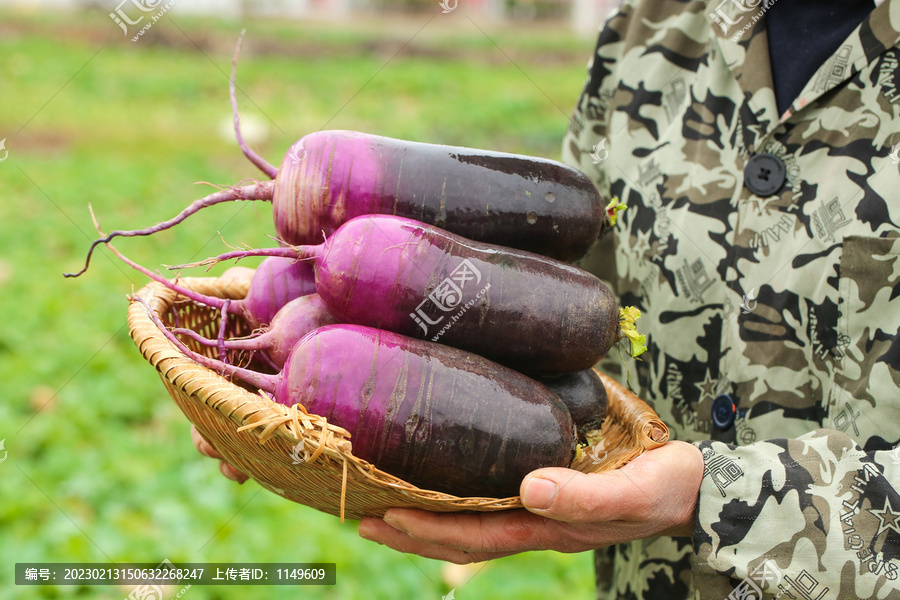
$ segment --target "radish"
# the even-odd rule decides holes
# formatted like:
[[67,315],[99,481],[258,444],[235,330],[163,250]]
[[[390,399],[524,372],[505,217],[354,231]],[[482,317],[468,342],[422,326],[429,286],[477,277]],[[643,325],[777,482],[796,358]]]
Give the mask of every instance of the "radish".
[[135,298],[146,306],[151,317],[175,346],[198,364],[238,378],[272,395],[276,401],[286,405],[302,404],[307,411],[347,430],[351,435],[353,455],[418,487],[463,496],[509,497],[517,495],[521,480],[532,470],[548,466],[568,466],[574,456],[575,442],[571,417],[559,398],[537,382],[478,356],[437,344],[357,325],[331,325],[317,329],[298,341],[280,374],[269,375],[226,364],[191,351],[166,329],[143,299]]
[[608,412],[608,399],[605,387],[598,374],[592,368],[574,373],[569,373],[556,376],[545,376],[537,380],[559,396],[570,412],[578,434],[579,440],[588,443],[592,433],[599,429]]
[[65,275],[78,276],[86,270],[95,247],[116,237],[149,235],[172,227],[203,208],[219,203],[242,200],[272,200],[276,235],[286,243],[295,245],[316,243],[352,217],[369,214],[399,215],[435,225],[468,238],[531,251],[571,262],[583,256],[606,229],[610,218],[592,182],[581,172],[555,161],[518,155],[413,142],[348,131],[323,131],[309,134],[294,144],[286,155],[275,179],[220,191],[194,202],[174,218],[144,229],[112,232],[92,243],[83,270]]
[[234,80],[240,39],[233,61],[229,88],[236,135],[243,154],[272,180],[222,190],[193,202],[176,217],[144,229],[115,231],[91,243],[83,269],[66,277],[77,277],[87,269],[95,247],[116,237],[146,236],[173,227],[201,209],[219,203],[243,200],[272,201],[276,235],[288,244],[313,244],[353,217],[368,214],[392,214],[432,224],[468,238],[535,252],[570,262],[582,257],[615,219],[616,211],[623,207],[614,200],[606,207],[588,176],[560,162],[522,155],[407,141],[350,131],[333,130],[310,133],[291,146],[277,169],[250,149],[240,132]]
[[189,329],[177,328],[173,333],[185,335],[204,345],[221,347],[227,350],[244,350],[265,352],[278,371],[283,367],[294,345],[308,333],[322,326],[334,324],[338,322],[328,311],[321,299],[314,293],[290,301],[278,311],[265,332],[247,338],[219,341],[204,337]]
[[278,312],[290,301],[315,293],[315,285],[314,272],[310,265],[295,261],[279,260],[271,262],[267,259],[262,261],[258,267],[244,299],[232,303],[232,307],[237,304],[239,313],[254,330],[271,323]]
[[462,348],[523,372],[541,374],[579,371],[594,366],[623,335],[641,341],[631,322],[640,314],[630,308],[627,320],[604,283],[589,273],[565,263],[530,253],[468,240],[433,226],[398,217],[375,215],[353,218],[334,232],[322,245],[262,250],[234,251],[196,265],[255,255],[277,256],[310,259],[314,264],[317,292],[337,319]]

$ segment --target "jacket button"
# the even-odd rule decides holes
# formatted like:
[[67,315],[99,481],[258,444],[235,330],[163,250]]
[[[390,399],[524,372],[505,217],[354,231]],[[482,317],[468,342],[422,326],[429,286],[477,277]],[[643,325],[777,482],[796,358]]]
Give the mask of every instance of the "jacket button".
[[712,420],[715,427],[724,430],[729,428],[733,425],[736,415],[736,406],[730,394],[723,394],[716,397],[713,403],[711,411]]
[[786,168],[782,160],[774,155],[766,153],[752,155],[745,167],[744,176],[744,185],[757,196],[764,197],[770,196],[780,191],[786,181]]

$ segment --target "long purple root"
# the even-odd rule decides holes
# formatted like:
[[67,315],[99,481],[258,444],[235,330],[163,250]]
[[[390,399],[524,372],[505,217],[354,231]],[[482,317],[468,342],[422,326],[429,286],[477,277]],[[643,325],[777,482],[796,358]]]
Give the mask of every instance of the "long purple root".
[[240,53],[245,30],[242,30],[240,35],[238,41],[233,59],[231,77],[229,87],[234,123],[234,127],[237,140],[244,155],[256,166],[273,180],[277,175],[278,169],[269,163],[251,149],[242,136],[240,129],[240,121],[235,90],[236,66]]
[[226,253],[200,261],[186,264],[169,266],[168,268],[174,270],[204,266],[211,266],[221,262],[234,259],[237,260],[244,258],[256,256],[264,256],[268,257],[272,256],[292,259],[297,260],[306,260],[316,258],[319,254],[321,246],[298,246],[294,247],[289,247],[262,249],[240,250]]
[[64,273],[64,277],[77,277],[86,271],[89,265],[92,254],[97,245],[110,242],[114,237],[126,237],[145,236],[168,229],[180,223],[193,214],[206,207],[225,202],[243,200],[272,200],[274,188],[274,181],[265,181],[241,187],[223,190],[194,201],[176,217],[144,229],[126,231],[118,230],[92,242],[87,255],[84,267],[76,273]]
[[107,242],[106,244],[110,251],[129,266],[155,281],[162,284],[183,296],[195,302],[214,308],[221,310],[223,309],[227,300],[214,296],[205,295],[188,289],[144,267],[128,258],[115,248],[111,243]]
[[129,299],[140,302],[146,309],[150,318],[171,343],[188,358],[199,364],[216,372],[233,376],[270,394],[274,394],[277,376],[269,375],[233,365],[226,364],[221,361],[209,358],[190,349],[170,331],[164,325],[145,299],[139,296],[133,295]]
[[[277,372],[283,368],[274,362],[264,350],[268,345],[263,341],[265,334],[262,334],[255,334],[251,337],[243,338],[230,338],[221,342],[226,350],[244,350],[256,353],[256,358]],[[190,329],[184,328],[175,328],[173,333],[187,336],[202,345],[213,347],[219,346],[220,341],[208,338]],[[227,359],[222,361],[227,363]]]

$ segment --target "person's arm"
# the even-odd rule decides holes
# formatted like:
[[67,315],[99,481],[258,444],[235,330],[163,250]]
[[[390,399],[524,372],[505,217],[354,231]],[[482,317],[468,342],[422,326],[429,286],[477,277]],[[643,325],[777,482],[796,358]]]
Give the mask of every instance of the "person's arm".
[[693,563],[694,583],[701,598],[727,598],[739,585],[749,591],[758,588],[787,599],[900,597],[900,497],[897,487],[900,482],[900,452],[865,452],[847,435],[837,430],[819,430],[795,439],[775,439],[737,447],[708,440],[697,445],[703,451],[705,467],[693,537],[696,556]]

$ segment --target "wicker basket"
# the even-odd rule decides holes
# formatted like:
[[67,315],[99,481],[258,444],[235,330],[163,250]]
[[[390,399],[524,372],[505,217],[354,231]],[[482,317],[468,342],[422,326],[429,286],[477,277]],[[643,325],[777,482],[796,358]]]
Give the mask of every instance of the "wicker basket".
[[[228,380],[185,357],[164,337],[141,304],[133,301],[128,312],[129,333],[148,362],[156,368],[166,388],[185,415],[226,460],[267,489],[283,497],[344,518],[359,519],[365,516],[381,516],[390,507],[409,507],[439,512],[462,511],[492,511],[522,507],[518,496],[504,499],[460,497],[417,488],[353,456],[349,433],[318,416],[306,413],[300,406],[286,407]],[[646,451],[664,444],[668,438],[668,428],[644,402],[614,381],[602,375],[610,400],[609,416],[602,426],[603,442],[591,448],[572,467],[585,472],[597,472],[617,468]],[[158,283],[151,283],[136,294],[147,300],[165,324],[190,328],[208,337],[217,337],[219,311],[186,300]],[[245,296],[247,282],[221,278],[185,278],[180,283],[203,294],[235,299]],[[229,322],[229,335],[247,335],[247,326],[235,319]],[[213,355],[215,348],[198,347],[186,338],[184,342],[198,351]],[[247,356],[230,356],[232,362],[247,360]]]

